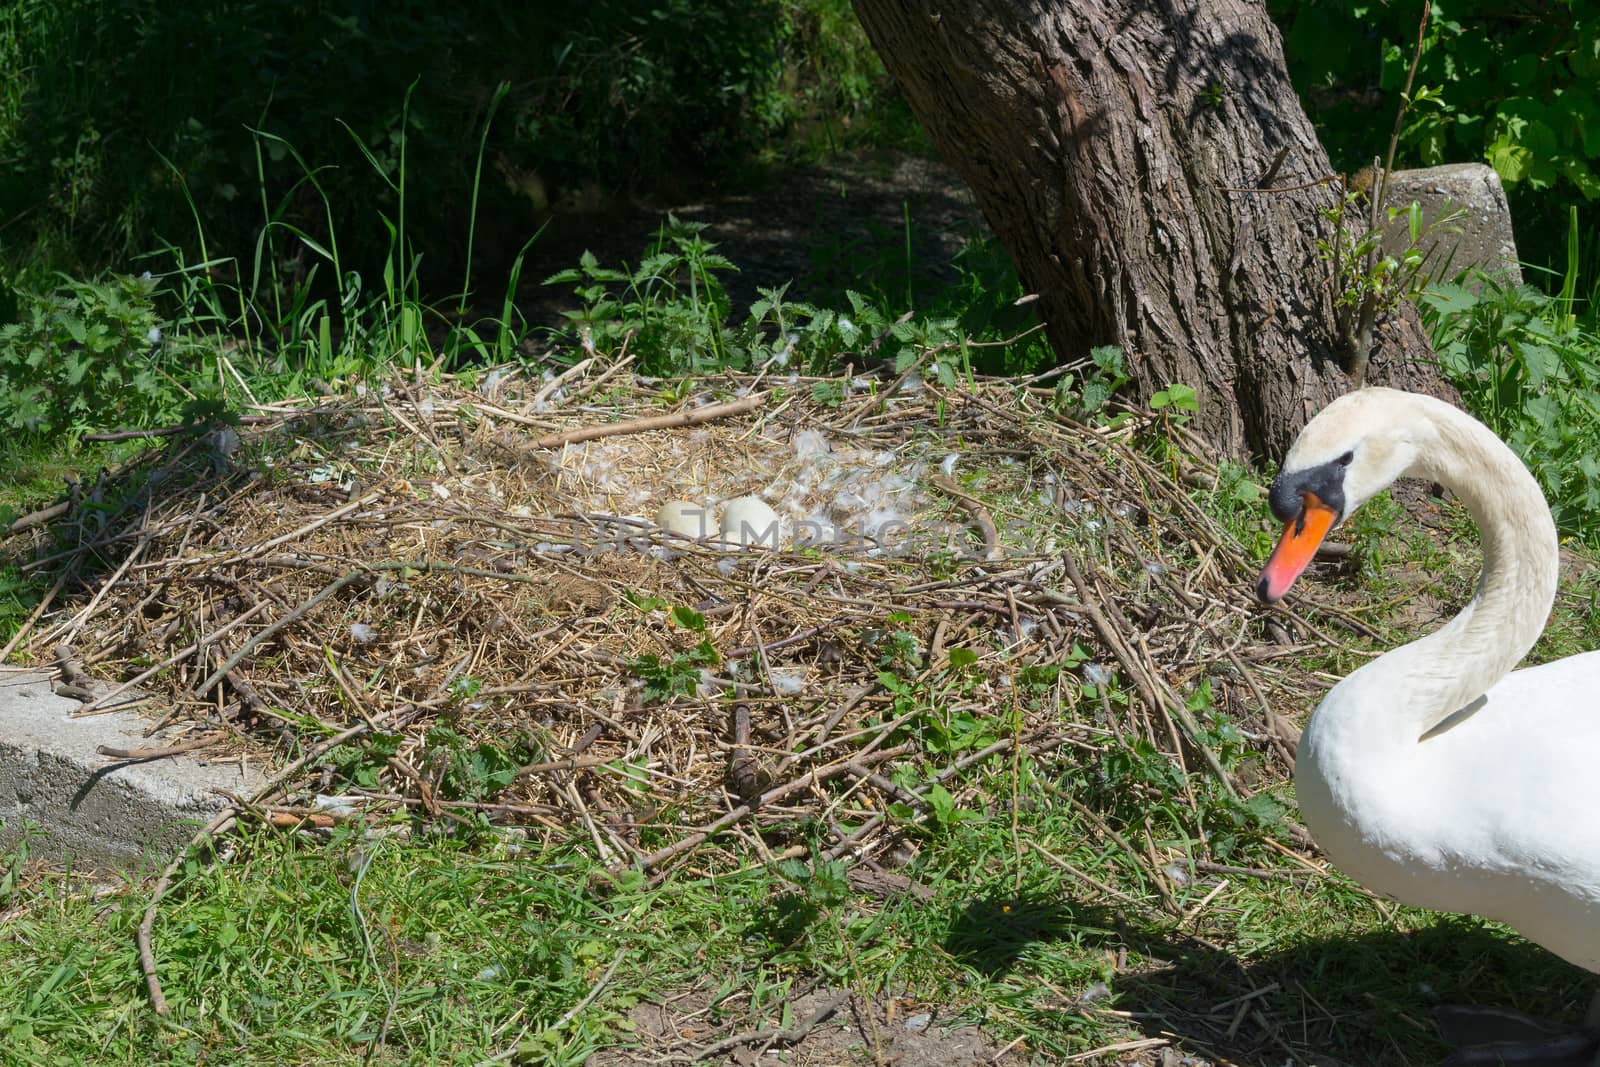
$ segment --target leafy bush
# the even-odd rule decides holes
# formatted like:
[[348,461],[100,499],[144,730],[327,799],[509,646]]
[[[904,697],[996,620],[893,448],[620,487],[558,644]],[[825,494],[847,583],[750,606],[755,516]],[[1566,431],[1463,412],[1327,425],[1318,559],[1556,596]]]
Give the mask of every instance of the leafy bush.
[[1457,386],[1466,405],[1520,455],[1542,486],[1560,527],[1593,543],[1600,537],[1600,338],[1581,327],[1573,316],[1561,313],[1561,304],[1528,285],[1505,287],[1485,278],[1478,294],[1458,284],[1438,284],[1423,296],[1419,306],[1432,331],[1434,346],[1447,377]]
[[121,275],[99,282],[67,281],[58,291],[26,298],[18,321],[0,327],[0,421],[13,430],[49,435],[85,427],[111,425],[127,421],[141,423],[174,413],[181,401],[181,391],[157,366],[156,356],[162,345],[161,321],[152,303],[153,281]]
[[[1525,256],[1544,262],[1559,257],[1561,225],[1567,206],[1600,198],[1600,140],[1593,132],[1600,120],[1600,20],[1592,6],[1575,0],[1539,0],[1519,7],[1492,0],[1464,0],[1449,5],[1435,4],[1425,31],[1416,85],[1439,91],[1440,101],[1411,110],[1401,135],[1401,166],[1481,159],[1496,168],[1511,197]],[[1420,4],[1386,5],[1346,0],[1272,0],[1270,7],[1284,34],[1290,72],[1336,165],[1350,172],[1367,165],[1386,148],[1387,136],[1375,135],[1371,108],[1402,87],[1416,42]]]
[[[597,206],[618,194],[726,173],[816,109],[832,109],[836,129],[886,95],[887,80],[843,0],[542,0],[537,4],[312,1],[287,5],[254,0],[16,0],[0,26],[0,159],[0,218],[14,252],[44,251],[55,265],[88,274],[147,250],[151,233],[183,241],[203,219],[213,247],[242,257],[266,218],[327,240],[336,232],[352,265],[372,276],[389,240],[371,212],[395,219],[402,196],[430,206],[404,236],[451,276],[467,254],[460,241],[474,214],[496,220],[474,252],[498,269],[552,211],[563,204]],[[471,168],[490,113],[482,196],[477,201]],[[288,145],[316,145],[317,170],[309,178]]]
[[570,286],[582,310],[568,313],[568,335],[586,349],[617,351],[625,344],[645,374],[688,375],[724,368],[747,370],[762,366],[831,374],[849,361],[859,368],[881,362],[901,372],[930,351],[936,355],[923,370],[948,386],[959,372],[1000,373],[1031,372],[1055,362],[1031,305],[1018,306],[1022,290],[1010,262],[994,240],[974,235],[955,261],[957,280],[942,289],[928,291],[926,309],[906,307],[911,296],[884,290],[881,271],[864,271],[867,292],[823,286],[834,308],[788,299],[789,284],[757,289],[760,296],[738,322],[720,277],[739,269],[702,237],[706,224],[667,218],[635,268],[608,268],[587,252],[578,265],[548,277],[545,284]]
[[562,271],[545,280],[548,285],[571,285],[583,310],[569,313],[570,331],[585,349],[619,350],[625,343],[636,356],[640,370],[651,375],[693,374],[721,368],[747,369],[769,360],[782,367],[801,358],[795,354],[843,349],[860,332],[843,316],[784,298],[787,286],[765,290],[739,326],[729,324],[731,305],[718,276],[738,269],[703,238],[704,223],[680,221],[669,216],[635,269],[603,267],[593,255],[585,252],[578,267]]

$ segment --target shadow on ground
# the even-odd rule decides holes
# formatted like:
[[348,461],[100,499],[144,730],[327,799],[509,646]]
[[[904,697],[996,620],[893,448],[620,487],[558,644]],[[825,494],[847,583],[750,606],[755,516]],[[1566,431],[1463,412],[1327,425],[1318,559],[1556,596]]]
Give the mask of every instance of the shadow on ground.
[[793,281],[788,298],[830,306],[844,306],[843,289],[876,289],[899,302],[910,288],[920,304],[954,277],[950,262],[982,224],[969,191],[953,171],[937,162],[910,156],[892,156],[875,163],[846,162],[774,172],[745,190],[689,199],[636,204],[599,213],[573,212],[554,218],[529,249],[516,304],[531,326],[548,328],[563,323],[562,312],[575,306],[570,285],[544,286],[549,275],[574,266],[589,251],[606,267],[637,266],[666,216],[707,224],[703,236],[739,269],[722,277],[737,315],[758,297],[757,287],[772,287]]
[[[1579,1022],[1592,991],[1593,979],[1542,949],[1472,917],[1446,916],[1416,931],[1381,931],[1313,939],[1247,960],[1214,945],[1170,930],[1153,930],[1109,908],[1064,901],[984,899],[971,901],[954,917],[944,946],[953,956],[992,980],[1014,975],[1026,983],[1030,949],[1058,942],[1143,961],[1120,970],[1106,990],[1060,1010],[1086,1012],[1108,1008],[1127,1013],[1149,1037],[1170,1037],[1196,1065],[1223,1061],[1243,1067],[1283,1067],[1288,1063],[1335,1067],[1412,1067],[1439,1062],[1447,1050],[1435,1034],[1430,1012],[1438,1005],[1474,1003],[1512,1008],[1558,1022]],[[1164,1064],[1160,1051],[1096,1063]]]

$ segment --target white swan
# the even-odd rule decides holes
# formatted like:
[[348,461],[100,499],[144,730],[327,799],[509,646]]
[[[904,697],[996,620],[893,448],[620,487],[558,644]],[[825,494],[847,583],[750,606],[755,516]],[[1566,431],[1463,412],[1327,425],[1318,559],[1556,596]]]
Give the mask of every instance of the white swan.
[[[1475,517],[1483,544],[1483,570],[1475,596],[1449,624],[1362,667],[1337,684],[1313,713],[1299,745],[1295,781],[1304,821],[1330,859],[1362,884],[1405,904],[1495,918],[1579,967],[1600,973],[1600,650],[1513,672],[1543,630],[1558,582],[1558,542],[1551,514],[1537,484],[1516,456],[1482,424],[1436,398],[1368,387],[1329,403],[1300,433],[1270,491],[1270,505],[1286,530],[1258,581],[1258,595],[1269,603],[1283,597],[1331,528],[1400,476],[1424,477],[1450,487]],[[1599,994],[1589,1016],[1590,1037],[1600,1030]],[[1469,1057],[1449,1062],[1500,1062]]]

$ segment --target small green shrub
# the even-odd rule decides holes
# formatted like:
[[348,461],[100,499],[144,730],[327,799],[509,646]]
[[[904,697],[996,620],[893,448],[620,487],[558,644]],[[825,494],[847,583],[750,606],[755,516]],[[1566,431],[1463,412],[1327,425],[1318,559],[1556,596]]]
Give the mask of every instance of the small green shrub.
[[696,374],[724,368],[747,370],[770,361],[778,368],[827,365],[834,353],[849,350],[875,336],[866,328],[881,319],[861,298],[853,302],[860,326],[846,315],[786,298],[787,284],[761,292],[741,324],[731,324],[731,304],[719,276],[739,269],[703,238],[704,223],[681,221],[670,215],[635,269],[605,267],[591,254],[585,253],[578,266],[548,277],[546,285],[570,285],[582,309],[568,314],[570,324],[564,332],[586,350],[618,351],[625,343],[643,374],[667,376]]
[[1110,345],[1091,348],[1089,361],[1077,371],[1065,373],[1058,379],[1054,389],[1057,408],[1064,414],[1079,421],[1089,421],[1102,416],[1116,391],[1132,380],[1127,368],[1125,352],[1118,346]]
[[152,300],[154,283],[147,278],[117,275],[95,282],[66,279],[56,291],[24,298],[18,321],[0,327],[0,418],[8,428],[48,436],[79,429],[129,423],[144,424],[173,415],[182,404],[183,394],[158,359],[163,344],[162,323]]
[[[1465,0],[1449,4],[1434,3],[1424,34],[1415,95],[1433,95],[1431,106],[1410,111],[1400,135],[1400,167],[1481,159],[1495,168],[1508,190],[1523,256],[1543,265],[1560,259],[1560,225],[1570,204],[1591,204],[1600,194],[1600,140],[1592,133],[1600,119],[1600,24],[1590,4],[1561,0],[1518,6],[1491,0]],[[1370,164],[1386,147],[1373,132],[1371,103],[1401,89],[1416,46],[1420,4],[1372,4],[1357,0],[1272,0],[1268,8],[1284,33],[1289,72],[1336,166],[1350,172]]]
[[1458,388],[1466,405],[1520,455],[1543,488],[1560,527],[1593,543],[1600,539],[1600,338],[1582,327],[1574,316],[1563,313],[1563,304],[1528,285],[1505,286],[1484,278],[1477,294],[1460,284],[1435,284],[1418,304],[1432,333],[1433,344],[1445,374]]
[[678,696],[692,696],[701,682],[701,669],[716,666],[720,661],[715,649],[708,640],[703,638],[697,645],[666,660],[652,652],[636,657],[629,662],[630,672],[642,682],[642,698],[646,704],[667,702]]

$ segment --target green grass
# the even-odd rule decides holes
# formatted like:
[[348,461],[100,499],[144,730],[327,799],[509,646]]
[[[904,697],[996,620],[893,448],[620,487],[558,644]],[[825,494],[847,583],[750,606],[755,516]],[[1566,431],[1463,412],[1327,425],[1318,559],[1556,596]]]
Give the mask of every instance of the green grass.
[[[1192,873],[1172,888],[1187,923],[1159,915],[1160,896],[1136,874],[1142,868],[1064,801],[1075,775],[1067,762],[1037,768],[1013,827],[1003,799],[1013,794],[1009,768],[984,774],[997,813],[964,820],[924,843],[908,873],[931,888],[931,899],[881,902],[825,875],[797,881],[795,867],[677,874],[657,889],[609,884],[578,840],[536,839],[510,848],[336,832],[327,843],[261,829],[234,836],[216,864],[192,864],[159,910],[154,950],[172,1013],[160,1021],[149,1010],[132,938],[149,892],[145,882],[33,872],[0,891],[7,919],[0,943],[0,1027],[10,1063],[477,1063],[497,1055],[520,1062],[579,1063],[595,1048],[630,1042],[627,1012],[642,999],[698,990],[716,999],[704,1025],[737,1029],[744,1013],[775,1008],[816,982],[866,995],[905,995],[1050,1059],[1164,1031],[1193,1037],[1193,1048],[1243,1054],[1273,1045],[1260,1020],[1292,1029],[1295,1049],[1318,1049],[1354,1063],[1414,1062],[1435,1046],[1416,1014],[1430,1005],[1476,997],[1570,1018],[1584,989],[1582,976],[1484,923],[1380,907],[1339,876],[1302,878],[1264,851],[1239,856],[1242,865],[1276,868],[1277,877]],[[1217,1006],[1253,990],[1267,990],[1231,1041],[1218,1046]],[[1185,844],[1157,834],[1157,848]]]
[[1486,277],[1474,277],[1477,293],[1465,286],[1468,277],[1432,284],[1418,303],[1446,378],[1459,389],[1465,406],[1511,446],[1540,482],[1563,533],[1576,536],[1592,548],[1600,548],[1600,307],[1595,304],[1596,279],[1584,284],[1585,270],[1594,258],[1597,234],[1590,230],[1587,261],[1582,247],[1584,232],[1576,207],[1568,218],[1564,272],[1529,272],[1548,276],[1554,297],[1529,284],[1510,286]]

